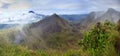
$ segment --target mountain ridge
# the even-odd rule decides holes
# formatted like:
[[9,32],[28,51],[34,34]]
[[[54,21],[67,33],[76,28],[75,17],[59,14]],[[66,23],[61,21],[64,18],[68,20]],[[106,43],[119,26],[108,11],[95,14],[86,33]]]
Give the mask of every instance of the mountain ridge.
[[116,23],[120,18],[120,12],[112,8],[109,8],[107,11],[95,12],[88,13],[90,14],[85,18],[84,18],[79,22],[76,24],[80,29],[89,29],[90,27],[91,26],[98,22],[105,22],[107,20],[113,23]]

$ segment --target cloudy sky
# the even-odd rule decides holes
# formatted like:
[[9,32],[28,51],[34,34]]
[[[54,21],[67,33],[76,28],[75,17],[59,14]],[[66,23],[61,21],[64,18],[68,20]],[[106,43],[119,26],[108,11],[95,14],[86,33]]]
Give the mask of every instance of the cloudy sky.
[[109,8],[113,8],[117,10],[120,10],[120,0],[0,0],[0,13],[7,12],[14,12],[27,11],[32,10],[36,12],[38,12],[42,14],[51,14],[55,13],[62,14],[81,14],[88,13],[92,11],[98,11],[107,10]]

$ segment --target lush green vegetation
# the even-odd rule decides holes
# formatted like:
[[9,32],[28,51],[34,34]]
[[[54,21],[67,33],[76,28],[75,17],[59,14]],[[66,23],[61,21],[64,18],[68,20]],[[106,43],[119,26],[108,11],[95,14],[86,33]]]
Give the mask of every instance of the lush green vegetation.
[[118,45],[118,41],[115,39],[119,39],[119,33],[117,29],[115,29],[119,27],[117,26],[116,28],[116,24],[113,24],[108,21],[104,22],[106,23],[102,23],[98,22],[90,31],[86,32],[85,31],[84,37],[79,43],[81,46],[83,51],[86,51],[90,53],[87,55],[92,56],[119,56],[119,52],[116,52],[120,50],[117,50],[116,45],[117,43]]
[[[48,48],[44,49],[45,48],[41,49],[43,48],[38,49],[38,47],[36,50],[36,47],[30,48],[29,47],[31,46],[27,45],[29,46],[25,45],[16,45],[12,43],[12,40],[14,40],[14,34],[16,34],[13,29],[10,29],[6,30],[1,30],[0,33],[0,41],[1,39],[0,44],[0,56],[62,56],[60,55],[65,56],[75,55],[79,56],[79,54],[80,54],[78,50],[75,50],[75,48],[79,47],[77,43],[77,42],[80,38],[79,36],[81,35],[77,34],[67,31],[63,31],[56,33],[54,33],[46,37],[46,39],[44,40],[46,44],[46,47]],[[38,42],[33,44],[36,46],[39,45],[40,41],[38,44]],[[28,43],[31,44],[33,43]],[[17,29],[16,30],[17,32]]]
[[[34,49],[36,50],[31,49],[26,46],[17,45],[11,44],[11,41],[9,42],[13,37],[13,31],[11,30],[8,31],[7,29],[6,31],[2,30],[0,32],[0,56],[120,56],[119,54],[120,48],[120,40],[119,42],[120,38],[119,36],[120,34],[120,21],[116,24],[112,23],[108,21],[107,21],[103,23],[98,22],[95,26],[91,27],[91,29],[83,34],[84,35],[82,39],[80,39],[80,35],[75,33],[76,34],[72,33],[68,32],[69,31],[65,31],[58,33],[54,33],[53,35],[49,35],[49,39],[48,37],[45,41],[49,44],[47,44],[49,48],[45,49]],[[38,44],[37,42],[36,46]]]

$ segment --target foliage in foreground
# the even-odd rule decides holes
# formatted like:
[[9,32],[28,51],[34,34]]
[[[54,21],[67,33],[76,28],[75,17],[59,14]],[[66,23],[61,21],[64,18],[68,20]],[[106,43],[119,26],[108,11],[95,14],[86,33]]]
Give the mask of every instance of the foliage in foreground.
[[[6,41],[7,35],[7,34],[0,33],[0,35],[4,35],[6,36],[4,37],[1,36],[0,39],[1,40],[0,43],[0,56],[120,56],[119,53],[120,39],[119,34],[120,36],[120,23],[119,21],[117,26],[117,24],[110,23],[109,21],[104,22],[106,23],[100,23],[100,22],[95,25],[92,29],[87,32],[84,33],[84,35],[83,39],[79,42],[80,47],[79,49],[67,49],[69,45],[70,46],[74,46],[74,45],[68,43],[73,43],[77,42],[73,40],[74,38],[74,37],[78,37],[78,35],[73,35],[67,32],[61,33],[56,33],[50,36],[49,35],[50,39],[47,40],[47,41],[52,44],[50,44],[53,49],[37,50],[31,50],[26,47],[23,46],[13,45],[7,42],[4,42],[3,44],[4,38]],[[11,37],[13,36],[9,34]],[[78,38],[76,38],[77,41]],[[75,45],[76,46],[79,47],[79,46]],[[64,47],[66,48],[63,48]]]
[[119,38],[119,34],[117,30],[116,29],[116,25],[111,23],[108,21],[104,22],[106,23],[102,23],[98,22],[95,26],[96,27],[94,27],[89,31],[84,34],[84,38],[78,43],[82,46],[82,50],[85,51],[89,52],[89,54],[87,55],[94,56],[118,56],[118,52],[117,54],[115,46],[116,44],[116,39]]
[[0,44],[0,56],[79,56],[80,54],[81,53],[77,50],[71,50],[73,49],[65,51],[59,50],[61,51],[55,50],[51,49],[53,50],[48,49],[50,50],[31,50],[26,47],[13,45],[5,44]]

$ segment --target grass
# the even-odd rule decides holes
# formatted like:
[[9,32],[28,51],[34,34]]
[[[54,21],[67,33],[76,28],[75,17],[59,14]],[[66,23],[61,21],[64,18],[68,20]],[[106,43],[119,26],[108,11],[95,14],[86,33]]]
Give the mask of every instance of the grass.
[[[102,24],[104,26],[100,26],[103,28],[98,30],[94,29],[93,29],[84,34],[84,38],[82,39],[85,40],[81,43],[84,45],[76,45],[79,43],[77,43],[80,38],[81,41],[80,35],[67,32],[66,30],[66,32],[64,31],[59,33],[55,33],[51,35],[50,34],[46,40],[45,40],[47,43],[48,45],[46,46],[50,48],[42,49],[30,49],[29,46],[25,45],[26,46],[22,45],[18,45],[12,44],[12,39],[13,41],[14,37],[15,32],[14,31],[18,30],[16,29],[10,29],[4,30],[0,30],[0,56],[120,56],[119,52],[115,51],[117,50],[114,45],[117,43],[119,44],[119,38],[120,40],[119,35],[120,35],[119,32],[113,27],[117,27],[114,25],[115,26],[111,25],[107,24],[109,23],[104,24],[106,25]],[[40,43],[37,41],[35,41],[34,45],[36,46]],[[103,34],[104,30],[106,30],[105,34],[104,32]],[[97,39],[96,38],[96,37],[100,37]],[[84,47],[85,47],[85,49],[81,48]],[[98,34],[95,32],[99,32]],[[100,42],[98,43],[95,42],[98,41],[96,42]],[[30,42],[29,44],[31,44]],[[97,45],[99,44],[99,46]],[[91,45],[93,46],[90,46]],[[101,51],[103,52],[100,52]],[[94,42],[95,39],[96,41],[95,40]]]

